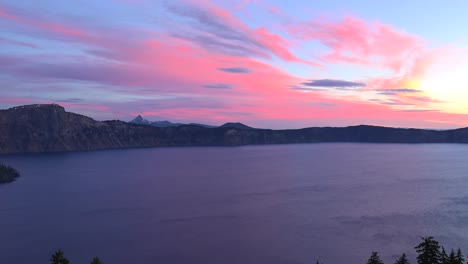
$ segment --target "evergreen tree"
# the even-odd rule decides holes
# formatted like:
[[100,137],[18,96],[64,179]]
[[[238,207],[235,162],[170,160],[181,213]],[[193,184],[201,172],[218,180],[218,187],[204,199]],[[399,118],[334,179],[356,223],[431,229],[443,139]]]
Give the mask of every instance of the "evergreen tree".
[[409,264],[409,262],[408,261],[405,253],[403,253],[401,257],[394,263],[397,264]]
[[440,264],[449,264],[449,257],[446,252],[444,247],[440,247],[443,249],[441,249],[440,260]]
[[448,258],[448,260],[447,264],[456,264],[456,256],[454,250],[452,249]]
[[[102,264],[102,263],[98,257],[94,257],[92,260],[91,264]],[[318,262],[316,263],[318,264]]]
[[64,257],[63,251],[59,250],[52,255],[50,260],[52,264],[69,264],[69,260],[68,259]]
[[460,248],[458,248],[457,253],[455,257],[455,264],[463,264],[465,263],[465,259],[462,253]]
[[418,264],[440,264],[441,256],[440,250],[440,246],[438,241],[434,240],[434,238],[429,236],[430,237],[422,237],[422,241],[419,245],[415,247],[417,254],[418,252],[417,260]]
[[378,252],[375,252],[373,251],[367,263],[368,264],[383,264],[383,262],[380,258],[378,254]]

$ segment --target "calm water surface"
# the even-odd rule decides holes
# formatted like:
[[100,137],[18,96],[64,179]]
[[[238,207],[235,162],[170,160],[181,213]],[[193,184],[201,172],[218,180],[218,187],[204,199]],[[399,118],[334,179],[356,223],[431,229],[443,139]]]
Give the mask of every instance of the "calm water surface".
[[378,250],[387,262],[393,262],[396,255],[407,252],[414,264],[414,247],[422,235],[434,235],[447,247],[460,246],[468,254],[468,145],[431,144],[423,145],[375,144],[310,144],[216,148],[162,148],[73,153],[1,156],[0,160],[20,169],[22,177],[14,183],[0,186],[0,263],[47,263],[52,252],[61,247],[73,263],[88,263],[96,254],[107,264],[139,263],[184,264],[192,263],[253,264],[314,263],[317,259],[327,263],[365,263],[372,250]]

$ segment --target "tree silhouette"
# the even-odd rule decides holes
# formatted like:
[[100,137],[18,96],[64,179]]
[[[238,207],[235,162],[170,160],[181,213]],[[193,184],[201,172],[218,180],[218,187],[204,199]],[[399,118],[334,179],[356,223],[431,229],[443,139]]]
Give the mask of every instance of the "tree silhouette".
[[458,248],[457,253],[455,259],[455,263],[458,264],[463,264],[465,263],[465,259],[462,253],[460,248]]
[[418,254],[417,259],[418,264],[439,264],[441,259],[440,246],[438,241],[434,240],[434,238],[430,236],[428,237],[422,237],[422,242],[417,246],[415,248]]
[[373,251],[371,254],[370,258],[368,260],[367,264],[383,264],[383,262],[380,258],[378,254],[378,252]]
[[[452,248],[448,255],[444,247],[440,245],[438,241],[431,236],[427,236],[425,237],[421,237],[422,241],[420,244],[415,247],[417,254],[418,252],[417,261],[418,264],[465,264],[465,257],[462,253],[461,249],[459,247],[456,253]],[[65,258],[64,254],[62,250],[58,250],[51,256],[50,260],[52,264],[69,264],[69,260]],[[384,264],[379,255],[377,251],[372,251],[371,255],[368,260],[366,264]],[[399,259],[394,264],[410,264],[405,253],[403,253]],[[91,262],[91,264],[102,264],[101,260],[97,257],[94,257]],[[316,264],[321,264],[317,259]]]
[[68,259],[64,257],[63,251],[59,250],[52,255],[50,260],[52,264],[69,264],[69,260]]
[[98,257],[94,257],[92,260],[91,264],[102,264],[102,263]]
[[405,253],[403,253],[401,257],[394,263],[397,264],[409,264],[409,262],[408,261]]
[[448,260],[447,264],[456,264],[456,256],[454,250],[452,249],[448,258]]
[[441,247],[440,258],[440,264],[449,264],[449,256],[448,256],[444,247]]

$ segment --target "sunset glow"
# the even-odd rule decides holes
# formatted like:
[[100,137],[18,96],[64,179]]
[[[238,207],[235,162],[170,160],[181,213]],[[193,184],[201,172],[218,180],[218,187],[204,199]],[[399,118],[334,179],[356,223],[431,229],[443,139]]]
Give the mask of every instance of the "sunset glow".
[[[321,1],[295,1],[263,0],[251,1],[143,0],[83,1],[72,4],[57,0],[35,1],[0,1],[0,107],[5,108],[23,104],[58,102],[70,111],[81,113],[100,120],[109,119],[129,120],[140,114],[151,120],[165,120],[219,125],[226,122],[242,122],[255,127],[282,128],[295,128],[315,126],[342,126],[364,124],[403,127],[436,128],[440,129],[468,126],[468,35],[465,28],[468,4],[460,1],[456,7],[448,7],[438,3],[405,3],[405,10],[385,4],[361,1],[326,4]],[[421,20],[415,17],[415,9],[425,17],[451,17],[450,22],[440,22],[436,18]]]

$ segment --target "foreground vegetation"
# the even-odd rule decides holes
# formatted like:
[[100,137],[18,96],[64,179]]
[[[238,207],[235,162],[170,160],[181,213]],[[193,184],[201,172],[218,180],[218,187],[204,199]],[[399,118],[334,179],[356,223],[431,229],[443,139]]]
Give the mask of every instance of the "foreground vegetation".
[[[431,236],[427,237],[422,237],[422,242],[415,247],[417,254],[417,264],[465,264],[465,258],[461,250],[459,248],[456,252],[454,249],[450,249],[450,253],[447,253],[446,249],[437,241],[432,237]],[[69,264],[69,260],[65,257],[63,252],[59,250],[52,255],[50,260],[52,264]],[[379,253],[374,251],[368,259],[367,264],[384,264],[379,255]],[[405,253],[403,253],[393,264],[408,264],[410,263]],[[94,257],[90,263],[93,264],[103,264],[98,257]],[[318,260],[316,264],[322,264]]]
[[[459,248],[456,252],[452,248],[449,254],[448,254],[444,247],[437,241],[432,237],[422,237],[422,242],[415,247],[417,254],[417,264],[465,264],[465,259],[463,253]],[[367,264],[384,264],[380,258],[377,252],[373,252],[368,260]],[[399,259],[398,259],[393,263],[398,264],[410,264],[404,252]]]
[[[63,251],[59,250],[58,250],[50,257],[51,264],[69,264],[69,260],[65,257]],[[102,264],[102,263],[98,257],[94,257],[91,261],[90,263],[93,264]]]
[[3,183],[8,183],[13,181],[18,177],[20,176],[19,172],[13,168],[4,164],[0,163],[0,184]]

